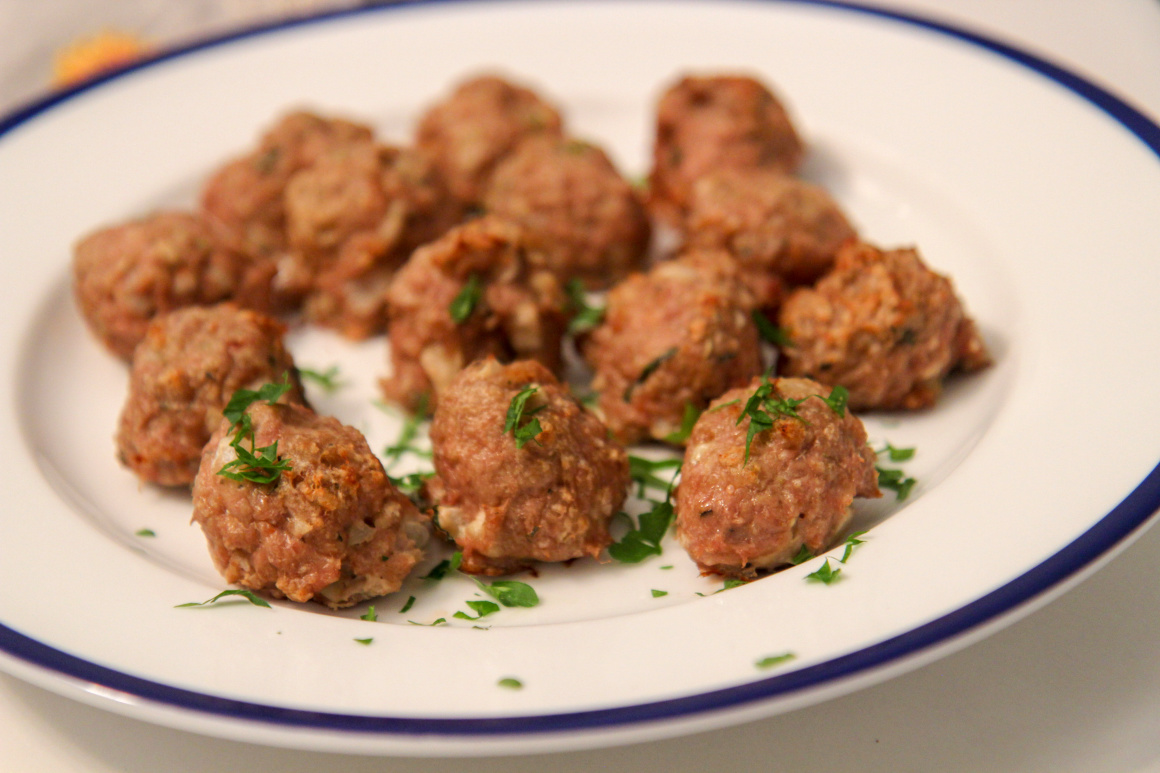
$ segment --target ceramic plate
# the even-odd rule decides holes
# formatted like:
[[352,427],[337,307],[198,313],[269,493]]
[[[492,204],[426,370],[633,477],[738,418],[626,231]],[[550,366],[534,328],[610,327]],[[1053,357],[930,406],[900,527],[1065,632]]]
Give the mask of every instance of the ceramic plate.
[[[261,743],[387,754],[486,754],[604,745],[689,732],[793,709],[917,666],[1013,619],[1099,564],[1147,521],[1160,500],[1160,413],[1150,407],[1160,389],[1157,245],[1160,241],[1160,130],[1115,98],[1042,60],[961,31],[862,7],[810,2],[439,3],[407,4],[282,25],[192,47],[35,106],[0,125],[0,319],[4,503],[0,528],[0,667],[66,695],[152,722]],[[407,142],[417,114],[461,79],[487,68],[529,84],[563,107],[572,133],[604,145],[627,176],[645,174],[657,93],[685,70],[745,70],[768,81],[789,106],[811,148],[803,175],[829,188],[870,242],[917,246],[931,266],[951,276],[996,357],[992,369],[952,381],[937,408],[917,415],[867,416],[872,442],[918,449],[901,467],[919,482],[908,499],[859,504],[851,529],[867,531],[833,585],[807,579],[841,550],[725,593],[720,580],[702,576],[671,538],[660,556],[635,565],[582,561],[529,578],[543,601],[472,622],[453,617],[478,591],[469,579],[413,580],[390,597],[342,613],[277,601],[269,610],[240,601],[183,609],[222,590],[184,496],[139,485],[114,460],[111,436],[125,391],[126,371],[89,337],[70,300],[70,245],[89,230],[164,206],[192,206],[202,180],[282,113],[299,105],[372,122],[386,141]],[[381,339],[353,347],[319,331],[298,331],[290,341],[299,364],[320,370],[338,364],[345,384],[335,393],[312,392],[318,407],[364,430],[377,450],[397,437],[400,418],[373,406],[386,352]],[[394,473],[423,464],[408,457]]]

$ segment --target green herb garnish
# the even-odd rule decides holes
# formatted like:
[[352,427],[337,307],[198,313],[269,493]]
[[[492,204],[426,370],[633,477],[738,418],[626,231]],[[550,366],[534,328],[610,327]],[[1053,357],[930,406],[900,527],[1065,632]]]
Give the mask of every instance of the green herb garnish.
[[865,541],[859,538],[867,532],[859,531],[851,534],[847,537],[844,544],[845,548],[842,557],[838,560],[843,564],[847,562],[856,547],[865,543]]
[[916,454],[916,448],[912,447],[906,448],[897,448],[887,442],[884,448],[875,451],[877,455],[887,454],[890,461],[895,462],[902,462],[910,460]]
[[[749,421],[743,465],[747,463],[750,453],[752,441],[757,434],[772,427],[778,418],[787,418],[796,420],[808,425],[807,421],[799,415],[796,409],[810,397],[795,399],[774,397],[774,386],[767,376],[748,399],[735,424],[739,424],[748,417]],[[829,396],[813,395],[827,404],[836,415],[844,416],[849,393],[844,387],[834,386]],[[713,409],[723,408],[725,403]]]
[[661,543],[675,517],[675,512],[671,500],[675,481],[680,472],[681,460],[670,460],[675,462],[676,469],[667,485],[666,494],[664,501],[649,500],[653,508],[639,515],[637,527],[627,532],[621,540],[610,545],[608,551],[612,558],[623,563],[637,563],[652,555],[662,555]]
[[650,362],[644,367],[634,382],[631,383],[625,390],[623,396],[623,401],[627,403],[631,401],[633,392],[635,387],[647,381],[659,367],[678,353],[678,347],[672,347]]
[[424,394],[420,399],[414,413],[404,414],[404,420],[399,435],[393,444],[385,447],[383,453],[387,460],[386,468],[388,471],[400,460],[403,455],[409,453],[427,459],[431,458],[431,452],[415,445],[415,441],[426,418],[428,400]]
[[299,376],[316,384],[322,388],[326,393],[332,393],[336,391],[345,383],[339,380],[339,367],[335,365],[322,372],[302,367],[297,368]]
[[697,592],[696,595],[704,597],[713,595],[747,584],[747,581],[737,578],[729,578],[724,581],[723,587],[709,594]]
[[790,563],[795,566],[805,562],[813,558],[814,555],[807,545],[803,543],[795,555],[790,559]]
[[585,288],[581,280],[574,278],[566,282],[565,289],[568,297],[569,307],[573,314],[568,326],[569,332],[574,335],[588,331],[600,325],[605,315],[605,309],[593,306],[589,304]]
[[453,322],[459,325],[469,318],[483,296],[483,284],[478,274],[472,272],[467,279],[465,284],[449,305],[448,310]]
[[406,621],[412,625],[428,627],[433,627],[447,624],[446,618],[441,617],[430,623],[421,623],[414,621],[410,620]]
[[151,529],[147,528],[143,528],[136,531],[135,535],[139,537],[155,537],[156,533]]
[[[237,389],[223,410],[223,414],[231,423],[234,435],[229,445],[235,450],[235,458],[221,467],[217,474],[235,481],[268,484],[277,480],[281,473],[291,469],[289,462],[278,457],[277,441],[268,446],[257,447],[251,418],[246,412],[253,403],[261,400],[272,406],[293,387],[287,372],[280,383],[268,383],[256,390]],[[249,439],[249,449],[243,445]]]
[[288,373],[284,373],[282,381],[277,383],[268,383],[256,390],[239,389],[234,392],[223,411],[223,415],[235,426],[240,423],[246,411],[254,402],[263,401],[270,405],[275,405],[292,387]]
[[666,490],[670,487],[670,482],[658,477],[655,473],[660,470],[681,467],[682,459],[673,458],[658,460],[651,460],[636,456],[628,455],[630,478],[639,485],[638,496],[643,498],[646,486]]
[[360,619],[367,621],[373,622],[377,622],[377,615],[375,609],[373,605],[371,605],[366,613],[360,616]]
[[695,424],[703,412],[691,403],[686,402],[680,426],[678,430],[665,436],[664,439],[666,442],[679,445],[687,441]]
[[466,620],[478,620],[483,617],[500,611],[500,606],[494,602],[483,600],[469,600],[465,602],[470,608],[476,612],[476,616],[473,617],[464,612],[460,611],[455,612],[453,617]]
[[782,348],[794,346],[789,333],[784,329],[773,324],[764,313],[757,309],[751,311],[751,316],[761,338],[768,343]]
[[503,580],[488,584],[483,582],[476,577],[470,577],[480,589],[500,602],[505,607],[534,607],[538,605],[540,600],[534,589],[529,585],[519,581]]
[[527,442],[534,439],[541,431],[541,426],[537,418],[529,418],[546,406],[539,406],[529,410],[526,403],[539,389],[534,386],[527,386],[513,397],[508,408],[503,429],[504,434],[511,433],[515,439],[517,448],[521,450]]
[[403,606],[399,611],[400,614],[405,613],[410,610],[416,601],[416,597],[412,595],[408,599]]
[[412,497],[419,493],[424,482],[434,476],[434,472],[415,472],[399,477],[388,476],[388,479],[393,486],[402,493]]
[[177,605],[175,608],[192,607],[211,605],[223,598],[234,596],[239,596],[244,598],[254,605],[262,607],[270,608],[270,604],[248,589],[228,589],[221,592],[215,596],[203,602],[190,602]]
[[898,502],[904,501],[909,495],[917,481],[911,477],[905,477],[903,470],[876,467],[878,474],[878,484],[880,488],[894,491]]
[[659,598],[668,595],[668,591],[653,589],[650,591],[653,598]]
[[795,659],[796,655],[790,652],[787,652],[776,655],[766,656],[755,661],[755,666],[760,669],[769,669],[786,663]]
[[517,690],[523,688],[523,684],[519,679],[508,677],[498,680],[497,685],[504,688]]
[[373,641],[373,637],[366,638],[355,638],[354,640],[355,642],[365,646],[370,645]]
[[837,581],[842,571],[840,567],[831,567],[828,557],[822,566],[817,570],[807,575],[806,580],[809,581],[818,582],[829,585]]
[[440,562],[426,575],[420,579],[431,580],[442,580],[451,572],[458,570],[462,559],[462,553],[457,551],[451,557]]

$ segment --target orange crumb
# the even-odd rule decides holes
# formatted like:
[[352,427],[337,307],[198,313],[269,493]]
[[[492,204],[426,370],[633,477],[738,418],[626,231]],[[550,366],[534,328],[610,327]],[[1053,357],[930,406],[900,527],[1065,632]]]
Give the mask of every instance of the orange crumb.
[[68,86],[134,61],[147,51],[149,47],[142,39],[130,33],[109,29],[78,39],[57,52],[54,58],[52,80],[54,86]]

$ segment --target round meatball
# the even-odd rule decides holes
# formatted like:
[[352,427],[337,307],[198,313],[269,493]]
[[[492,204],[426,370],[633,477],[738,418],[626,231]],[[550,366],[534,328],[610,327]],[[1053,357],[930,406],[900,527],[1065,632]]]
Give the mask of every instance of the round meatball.
[[292,176],[332,149],[350,143],[368,143],[374,138],[369,127],[342,119],[322,117],[305,111],[298,111],[285,116],[265,133],[254,150],[227,163],[211,176],[201,193],[201,209],[218,239],[249,258],[250,265],[243,283],[248,305],[262,309],[284,310],[296,307],[303,291],[301,279],[280,263],[287,245],[284,191]]
[[[564,561],[584,556],[596,557],[611,541],[607,525],[624,501],[630,480],[627,453],[609,438],[599,419],[584,410],[548,370],[535,361],[521,361],[505,366],[490,358],[475,362],[461,372],[442,396],[430,429],[436,475],[427,485],[436,507],[436,522],[462,549],[462,570],[473,573],[504,574],[528,566],[535,561]],[[523,395],[522,409],[512,422],[511,411]]]
[[990,362],[984,342],[960,302],[949,279],[928,269],[914,248],[882,250],[864,243],[851,243],[839,252],[834,269],[811,288],[802,288],[789,295],[780,312],[780,324],[792,343],[782,348],[778,368],[781,375],[809,377],[830,385],[840,384],[848,389],[851,409],[921,409],[935,404],[945,377],[952,369],[977,370]]
[[75,248],[73,266],[75,298],[83,318],[94,335],[116,356],[128,361],[154,316],[188,306],[213,304],[231,298],[235,293],[246,262],[240,255],[216,244],[206,223],[194,213],[165,211],[98,230],[79,241]]
[[772,275],[791,284],[811,284],[831,268],[839,247],[857,237],[855,231],[837,204],[823,188],[771,169],[754,167],[742,169],[725,169],[707,174],[694,183],[684,229],[688,242],[695,246],[726,249],[749,271]]
[[677,225],[689,204],[694,182],[714,169],[760,167],[791,174],[797,169],[804,154],[804,146],[785,108],[766,86],[753,77],[738,75],[685,76],[664,92],[658,103],[653,165],[650,177],[650,203],[660,217]]
[[548,257],[551,267],[564,282],[579,277],[589,289],[607,288],[641,264],[649,244],[650,225],[642,202],[602,149],[579,140],[544,137],[526,141],[495,168],[483,200],[485,210],[523,224]]
[[517,225],[488,215],[455,227],[439,239],[418,249],[395,277],[387,293],[389,308],[388,339],[392,374],[381,383],[386,397],[412,410],[431,409],[457,373],[472,361],[490,354],[506,362],[515,359],[537,359],[555,373],[562,368],[561,342],[566,328],[567,300],[555,275],[545,267],[545,258],[527,243],[524,230]]
[[334,328],[353,340],[384,332],[387,315],[385,293],[393,274],[414,248],[437,237],[459,219],[460,213],[428,161],[412,151],[367,142],[349,143],[324,153],[310,166],[294,175],[286,186],[285,203],[292,272],[308,287],[305,303],[307,320]]
[[752,316],[755,301],[740,277],[735,261],[725,253],[704,251],[655,265],[648,273],[636,273],[609,291],[603,322],[581,341],[582,354],[594,369],[593,389],[599,393],[599,410],[614,436],[627,445],[647,438],[683,444],[680,431],[688,413],[702,410],[709,402],[727,389],[747,383],[763,370],[758,332]]
[[[868,445],[863,423],[846,410],[839,414],[823,398],[830,396],[830,388],[806,379],[761,379],[724,394],[700,417],[690,436],[676,498],[676,527],[678,539],[701,570],[744,579],[791,562],[804,545],[814,555],[828,548],[848,522],[854,497],[879,497],[874,452]],[[762,388],[760,408],[773,419],[772,425],[754,434],[747,448],[750,419],[741,419],[746,404]]]
[[115,440],[120,461],[145,481],[171,486],[191,485],[197,473],[204,446],[221,421],[223,410],[237,389],[255,389],[287,379],[291,387],[282,399],[289,402],[306,403],[292,358],[283,343],[284,326],[261,313],[225,305],[211,307],[193,307],[165,314],[152,322],[134,354],[127,399],[121,413]]
[[494,75],[481,75],[460,83],[447,98],[429,108],[419,121],[415,141],[417,149],[430,157],[447,182],[453,195],[466,204],[473,205],[480,201],[487,181],[497,163],[527,137],[543,134],[560,136],[562,120],[558,111],[533,91]]
[[[213,561],[227,582],[300,602],[314,600],[336,609],[396,591],[421,557],[427,538],[427,523],[412,502],[394,487],[361,433],[331,417],[321,416],[300,405],[256,403],[247,409],[253,436],[237,439],[238,429],[224,418],[203,452],[200,468],[193,487],[194,519],[203,530]],[[286,466],[271,483],[231,479],[219,473],[238,458],[237,448],[251,448],[277,456]]]

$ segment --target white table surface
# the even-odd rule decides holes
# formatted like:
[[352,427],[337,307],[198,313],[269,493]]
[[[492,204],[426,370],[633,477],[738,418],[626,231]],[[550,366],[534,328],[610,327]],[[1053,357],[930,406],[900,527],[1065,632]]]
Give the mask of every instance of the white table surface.
[[[0,674],[0,772],[101,771],[195,773],[248,770],[285,773],[340,771],[504,772],[630,770],[636,773],[727,770],[876,771],[1004,772],[1067,771],[1160,771],[1160,529],[1150,530],[1077,588],[996,634],[922,668],[845,697],[758,722],[677,739],[588,752],[469,760],[389,759],[300,752],[219,740],[146,724],[83,705]],[[1160,0],[890,0],[879,4],[952,22],[1000,38],[1055,61],[1101,85],[1160,122]],[[0,30],[0,43],[13,31]]]

